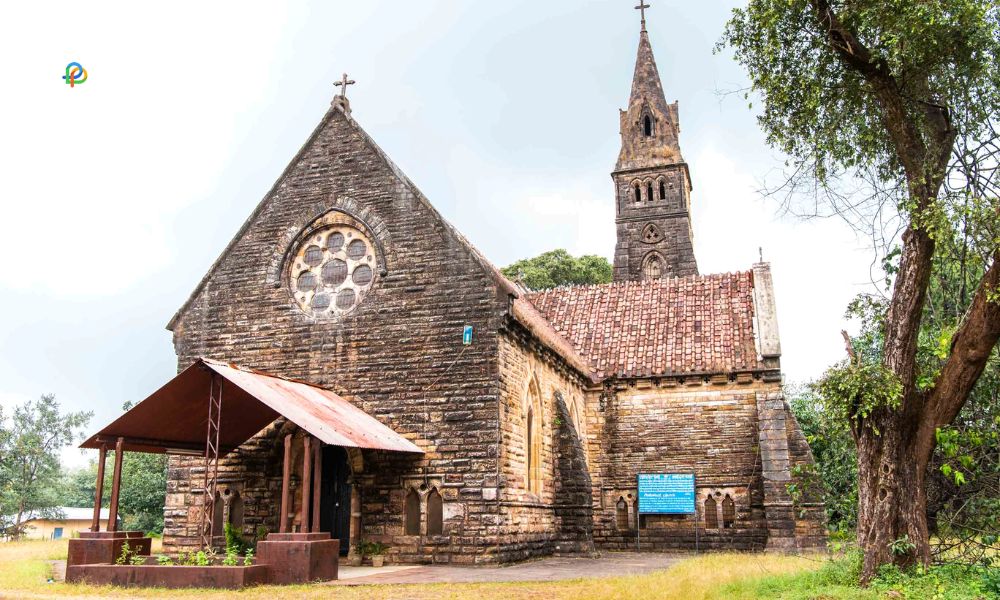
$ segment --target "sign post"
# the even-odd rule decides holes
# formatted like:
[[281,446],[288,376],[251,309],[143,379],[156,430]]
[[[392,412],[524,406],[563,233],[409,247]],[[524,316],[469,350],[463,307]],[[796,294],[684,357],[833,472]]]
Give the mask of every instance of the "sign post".
[[639,552],[639,527],[640,515],[647,514],[670,514],[681,515],[696,514],[695,499],[695,475],[691,473],[664,473],[650,474],[639,473],[637,477],[638,499],[638,509],[636,517],[637,547]]

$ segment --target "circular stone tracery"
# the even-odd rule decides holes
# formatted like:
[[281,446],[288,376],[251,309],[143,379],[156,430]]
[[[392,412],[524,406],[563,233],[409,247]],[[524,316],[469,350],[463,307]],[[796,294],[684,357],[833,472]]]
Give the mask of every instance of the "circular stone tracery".
[[338,315],[351,311],[360,303],[374,282],[375,253],[371,241],[358,229],[349,225],[335,224],[317,230],[301,241],[293,259],[290,285],[295,301],[306,312],[319,315]]

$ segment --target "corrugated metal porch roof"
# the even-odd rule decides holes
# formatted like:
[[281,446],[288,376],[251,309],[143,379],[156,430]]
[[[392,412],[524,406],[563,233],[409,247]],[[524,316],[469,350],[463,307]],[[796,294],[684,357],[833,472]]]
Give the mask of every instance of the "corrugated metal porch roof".
[[119,436],[125,438],[124,450],[157,453],[172,451],[204,453],[207,430],[209,386],[214,375],[223,379],[219,445],[220,455],[231,452],[281,415],[325,443],[338,446],[412,453],[424,453],[420,448],[332,391],[304,383],[246,369],[209,359],[201,358],[133,408],[84,442],[80,448],[98,448],[104,443],[112,447]]

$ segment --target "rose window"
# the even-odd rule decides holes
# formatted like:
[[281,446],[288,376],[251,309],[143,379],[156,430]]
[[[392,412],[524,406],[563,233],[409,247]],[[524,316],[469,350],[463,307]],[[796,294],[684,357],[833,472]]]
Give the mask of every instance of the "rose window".
[[359,230],[351,226],[338,224],[317,230],[301,243],[294,256],[290,283],[294,297],[299,306],[307,312],[324,315],[333,315],[347,313],[358,305],[373,284],[376,262],[375,253],[371,241]]

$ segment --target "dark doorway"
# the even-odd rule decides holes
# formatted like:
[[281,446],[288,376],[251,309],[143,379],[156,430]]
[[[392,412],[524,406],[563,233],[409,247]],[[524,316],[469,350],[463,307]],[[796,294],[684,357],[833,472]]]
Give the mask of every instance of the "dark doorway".
[[322,474],[320,523],[321,531],[330,533],[332,538],[340,540],[340,554],[346,556],[350,548],[351,487],[348,482],[349,470],[346,449],[336,446],[324,446],[322,450]]

